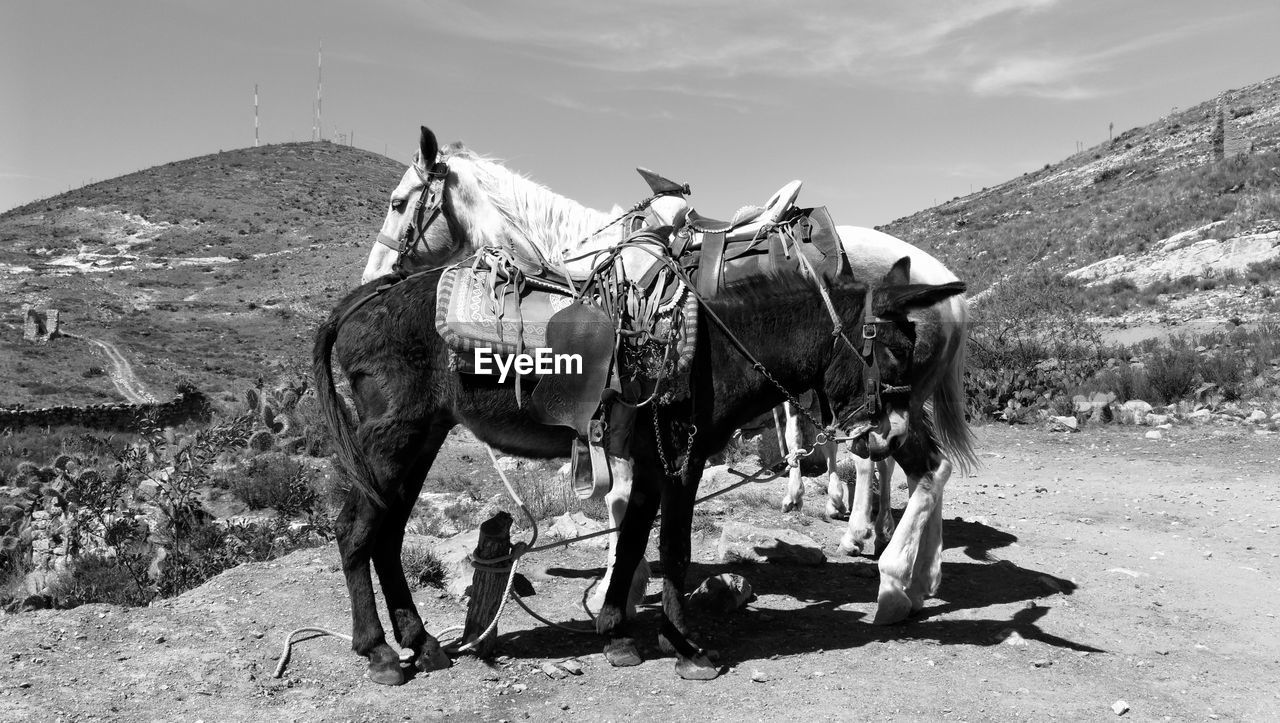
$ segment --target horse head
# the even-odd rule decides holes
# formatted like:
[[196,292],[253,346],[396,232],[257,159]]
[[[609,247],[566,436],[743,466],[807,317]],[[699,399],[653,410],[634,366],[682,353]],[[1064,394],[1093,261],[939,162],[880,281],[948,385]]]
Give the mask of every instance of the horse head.
[[394,271],[437,267],[460,260],[487,246],[514,248],[555,262],[570,254],[616,243],[617,237],[597,234],[622,216],[622,209],[615,207],[610,214],[592,210],[458,144],[440,148],[433,132],[422,126],[419,151],[390,198],[389,208],[362,275],[362,283]]
[[861,342],[862,378],[869,430],[851,443],[854,454],[876,460],[885,459],[903,443],[911,426],[912,415],[922,415],[927,394],[911,385],[919,376],[913,368],[913,360],[929,358],[931,350],[921,348],[935,342],[931,337],[918,338],[916,324],[911,315],[964,292],[965,283],[957,281],[939,284],[909,283],[911,258],[905,257],[895,263],[879,285],[872,288],[866,308],[861,337],[855,343]]

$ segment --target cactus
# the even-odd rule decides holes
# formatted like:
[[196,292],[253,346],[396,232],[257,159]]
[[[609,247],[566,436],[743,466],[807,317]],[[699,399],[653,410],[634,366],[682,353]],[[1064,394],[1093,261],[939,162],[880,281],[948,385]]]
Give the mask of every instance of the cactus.
[[0,552],[12,552],[18,549],[20,545],[20,540],[15,536],[11,535],[0,537]]
[[60,454],[55,459],[53,463],[53,467],[60,470],[66,470],[68,466],[75,462],[74,458],[66,454]]
[[275,446],[276,442],[275,436],[272,432],[265,430],[259,430],[250,436],[247,443],[248,448],[256,452],[264,452],[269,451]]
[[254,388],[250,388],[246,390],[246,400],[249,412],[256,413],[260,410],[261,395],[258,389]]

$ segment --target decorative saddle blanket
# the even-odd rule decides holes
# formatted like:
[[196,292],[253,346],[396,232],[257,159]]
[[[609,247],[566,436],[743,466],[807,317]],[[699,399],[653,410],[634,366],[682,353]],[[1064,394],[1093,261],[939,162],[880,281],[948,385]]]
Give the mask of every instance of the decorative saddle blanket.
[[[551,281],[526,278],[517,270],[506,269],[496,275],[491,264],[500,263],[497,259],[481,257],[478,264],[451,267],[442,273],[437,290],[436,330],[455,354],[454,367],[466,373],[475,373],[476,352],[492,355],[526,354],[535,357],[566,353],[580,353],[585,350],[555,348],[547,339],[566,336],[550,331],[558,324],[582,324],[582,314],[564,313],[576,304],[596,307],[602,312],[585,323],[609,323],[609,340],[621,337],[623,346],[639,347],[648,342],[673,340],[675,369],[682,373],[691,362],[697,335],[696,299],[681,285],[667,284],[662,298],[648,300],[649,291],[632,285],[609,286],[587,299],[575,299],[572,291]],[[593,355],[615,355],[615,344],[586,351]],[[536,371],[525,375],[536,378],[543,375]],[[568,330],[568,336],[579,336]]]

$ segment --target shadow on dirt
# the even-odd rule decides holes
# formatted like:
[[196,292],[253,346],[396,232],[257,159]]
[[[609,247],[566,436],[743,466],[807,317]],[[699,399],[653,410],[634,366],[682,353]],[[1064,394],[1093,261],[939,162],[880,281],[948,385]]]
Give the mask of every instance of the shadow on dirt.
[[[903,640],[931,640],[943,645],[991,646],[1001,644],[1015,633],[1025,639],[1075,651],[1106,652],[1099,648],[1046,633],[1038,625],[1053,608],[1035,602],[1048,596],[1073,594],[1076,584],[1047,572],[1024,568],[1006,560],[994,560],[990,552],[1017,542],[1017,536],[982,523],[957,519],[943,521],[946,548],[960,548],[973,562],[944,562],[942,586],[923,612],[901,625],[873,626],[865,613],[845,606],[874,606],[878,584],[878,571],[873,561],[843,559],[818,567],[693,563],[686,584],[691,591],[703,578],[731,571],[747,577],[758,596],[778,595],[800,604],[771,610],[753,603],[744,610],[721,616],[695,612],[691,618],[708,646],[719,651],[722,664],[733,666],[754,659],[804,654],[822,650],[854,649],[870,643]],[[501,648],[513,657],[562,657],[599,653],[604,639],[594,635],[576,635],[546,626],[504,637]],[[647,660],[659,655],[654,643],[660,618],[652,595],[634,623],[633,631]],[[957,612],[1022,602],[1027,604],[1008,618],[942,619]],[[549,576],[586,579],[603,570],[547,569]]]

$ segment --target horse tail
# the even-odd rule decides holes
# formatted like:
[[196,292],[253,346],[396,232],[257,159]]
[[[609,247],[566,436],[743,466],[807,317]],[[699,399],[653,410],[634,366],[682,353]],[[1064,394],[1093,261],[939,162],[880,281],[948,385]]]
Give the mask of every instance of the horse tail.
[[966,364],[966,344],[969,326],[968,303],[962,294],[951,298],[943,314],[944,328],[948,329],[950,338],[943,363],[942,377],[934,390],[933,403],[934,427],[943,451],[964,475],[979,465],[974,448],[973,435],[965,418],[966,402],[964,387],[964,375]]
[[313,352],[313,374],[320,411],[334,441],[338,466],[345,478],[379,510],[386,509],[386,502],[373,483],[376,477],[355,436],[354,428],[343,401],[339,398],[333,379],[331,356],[344,317],[340,306],[317,330]]

